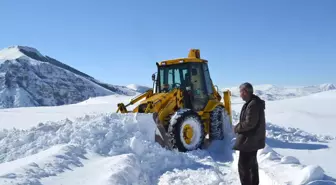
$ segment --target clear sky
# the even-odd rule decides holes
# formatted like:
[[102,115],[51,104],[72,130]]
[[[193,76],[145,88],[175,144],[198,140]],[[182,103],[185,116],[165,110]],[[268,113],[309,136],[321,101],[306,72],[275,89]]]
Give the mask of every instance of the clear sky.
[[201,48],[201,56],[209,61],[210,72],[215,83],[221,87],[234,86],[246,81],[250,81],[254,84],[307,85],[329,82],[336,82],[336,0],[330,0],[252,0],[230,0],[205,1],[201,0],[172,0],[168,1],[150,0],[101,0],[97,1],[79,0],[57,0],[53,1],[39,0],[20,1],[16,0],[0,0],[0,47],[4,48],[12,45],[24,45],[37,48],[41,53],[48,55],[80,70],[102,81],[114,84],[126,85],[132,83],[151,85],[151,75],[156,69],[155,62],[162,60],[187,56],[190,48]]

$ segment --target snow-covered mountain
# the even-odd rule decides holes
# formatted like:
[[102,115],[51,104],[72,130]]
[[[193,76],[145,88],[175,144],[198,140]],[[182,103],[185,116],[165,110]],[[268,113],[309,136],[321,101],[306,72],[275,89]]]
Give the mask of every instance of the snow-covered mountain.
[[127,85],[127,87],[128,88],[140,93],[143,93],[150,89],[150,87],[140,85],[134,84],[131,84]]
[[[331,83],[327,83],[325,84],[306,86],[279,86],[267,84],[265,85],[255,85],[254,88],[254,93],[264,99],[269,101],[286,99],[291,98],[300,97],[325,91],[334,90],[336,89],[336,85],[335,85]],[[239,87],[234,87],[230,88],[226,88],[230,90],[231,90],[233,98],[234,97],[239,97]]]
[[110,85],[99,81],[90,76],[48,56],[42,55],[39,51],[34,48],[21,46],[14,46],[0,50],[0,108],[24,107],[33,106],[53,106],[80,102],[91,97],[102,96],[114,94],[133,95],[136,93],[126,87]]

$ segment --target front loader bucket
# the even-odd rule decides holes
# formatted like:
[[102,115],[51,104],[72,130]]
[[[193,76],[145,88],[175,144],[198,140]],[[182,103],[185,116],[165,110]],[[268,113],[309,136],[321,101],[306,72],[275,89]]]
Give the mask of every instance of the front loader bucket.
[[169,137],[164,127],[160,122],[158,119],[158,113],[153,113],[153,118],[157,128],[156,129],[155,138],[155,142],[159,143],[162,147],[168,149],[168,150],[172,150],[173,149],[172,145],[169,140]]

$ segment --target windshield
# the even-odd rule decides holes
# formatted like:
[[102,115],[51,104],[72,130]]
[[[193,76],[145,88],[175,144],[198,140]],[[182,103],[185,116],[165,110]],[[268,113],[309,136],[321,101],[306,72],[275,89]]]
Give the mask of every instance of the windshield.
[[177,87],[184,88],[190,85],[189,83],[190,81],[190,77],[188,71],[188,65],[181,64],[179,65],[165,66],[161,66],[159,69],[159,78],[160,76],[159,82],[160,80],[159,87],[159,91],[162,92],[168,92]]

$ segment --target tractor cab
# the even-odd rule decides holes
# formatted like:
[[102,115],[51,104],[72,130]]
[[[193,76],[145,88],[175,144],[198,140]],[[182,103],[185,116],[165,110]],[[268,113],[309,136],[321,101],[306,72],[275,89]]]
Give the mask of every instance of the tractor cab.
[[191,50],[188,56],[188,58],[184,58],[164,61],[159,63],[157,63],[158,69],[156,84],[154,88],[156,92],[161,93],[166,93],[171,91],[175,88],[178,88],[182,90],[186,98],[184,103],[186,107],[194,110],[199,111],[203,110],[207,103],[212,97],[213,93],[213,88],[212,83],[209,72],[207,61],[200,58],[199,54],[199,50]]

